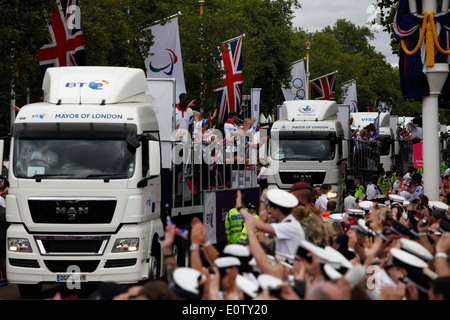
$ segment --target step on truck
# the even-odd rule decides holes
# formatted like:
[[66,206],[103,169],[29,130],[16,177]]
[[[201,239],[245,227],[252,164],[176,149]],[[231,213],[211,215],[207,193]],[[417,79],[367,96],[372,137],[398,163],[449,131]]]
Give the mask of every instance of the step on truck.
[[[118,67],[61,67],[47,69],[43,82],[43,102],[23,106],[17,114],[10,136],[10,144],[6,219],[9,224],[7,231],[7,275],[9,283],[18,284],[21,295],[38,294],[43,284],[66,283],[76,289],[85,282],[137,283],[150,278],[158,278],[164,274],[161,249],[167,215],[180,227],[187,227],[193,215],[209,222],[208,234],[215,244],[224,241],[223,214],[233,206],[233,189],[204,188],[195,192],[187,188],[188,199],[180,199],[175,190],[174,166],[171,160],[173,142],[170,138],[175,108],[175,80],[146,79],[143,70]],[[189,243],[178,239],[173,250],[180,264],[188,263],[186,253]],[[186,185],[195,166],[187,162],[183,166],[181,184]],[[250,199],[259,197],[259,188],[247,188],[240,186]],[[1,153],[6,141],[0,140]]]

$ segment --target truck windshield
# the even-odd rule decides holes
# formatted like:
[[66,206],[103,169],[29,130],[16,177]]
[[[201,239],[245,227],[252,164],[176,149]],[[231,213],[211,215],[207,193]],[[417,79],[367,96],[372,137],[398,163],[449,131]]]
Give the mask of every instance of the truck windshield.
[[391,150],[391,146],[390,137],[386,135],[384,136],[380,135],[379,137],[380,155],[384,156],[389,155]]
[[33,179],[37,178],[50,179],[112,179],[129,178],[135,173],[135,153],[128,145],[126,141],[127,136],[136,134],[136,125],[119,124],[71,124],[60,123],[48,124],[20,123],[13,126],[13,169],[15,177]]
[[272,136],[271,143],[271,155],[273,160],[283,160],[287,161],[291,160],[304,161],[318,161],[333,160],[335,157],[335,147],[336,143],[334,138],[325,136],[300,135],[296,134],[289,135],[291,134],[284,132],[278,136],[278,139]]

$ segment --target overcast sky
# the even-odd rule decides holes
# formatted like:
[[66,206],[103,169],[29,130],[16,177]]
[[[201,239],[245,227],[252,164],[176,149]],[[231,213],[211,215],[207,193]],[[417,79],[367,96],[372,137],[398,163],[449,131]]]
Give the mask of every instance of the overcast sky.
[[[302,8],[295,11],[295,16],[293,23],[295,27],[300,27],[306,31],[311,32],[321,30],[327,26],[333,26],[337,20],[343,18],[351,22],[357,26],[363,26],[377,17],[373,4],[376,0],[300,0]],[[386,58],[387,62],[398,66],[398,56],[392,54],[390,47],[390,37],[388,33],[382,31],[382,26],[371,26],[375,39],[370,41],[370,44],[375,47],[375,50],[382,53]]]

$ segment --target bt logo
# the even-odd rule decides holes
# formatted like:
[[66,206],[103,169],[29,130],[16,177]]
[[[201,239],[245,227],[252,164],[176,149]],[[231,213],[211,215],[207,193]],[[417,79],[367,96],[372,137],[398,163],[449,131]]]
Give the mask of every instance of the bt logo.
[[109,85],[109,82],[105,80],[94,80],[96,81],[86,82],[67,82],[65,85],[66,88],[77,88],[77,87],[81,88],[86,87],[86,85],[90,88],[94,90],[102,90],[105,86]]

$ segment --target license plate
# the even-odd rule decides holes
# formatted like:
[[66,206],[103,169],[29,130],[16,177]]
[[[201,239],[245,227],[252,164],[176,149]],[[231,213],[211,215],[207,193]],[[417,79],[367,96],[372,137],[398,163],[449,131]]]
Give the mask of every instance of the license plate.
[[87,275],[85,274],[58,274],[57,277],[56,281],[59,282],[72,282],[70,283],[79,282],[86,282],[87,280]]

